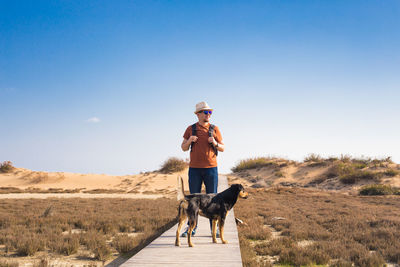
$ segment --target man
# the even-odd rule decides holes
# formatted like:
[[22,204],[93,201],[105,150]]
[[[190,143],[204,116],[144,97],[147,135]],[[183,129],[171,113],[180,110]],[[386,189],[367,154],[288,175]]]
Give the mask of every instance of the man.
[[[183,136],[184,139],[181,145],[182,151],[187,151],[191,149],[190,153],[189,174],[189,189],[191,194],[196,193],[200,193],[203,181],[206,189],[206,193],[217,193],[218,182],[217,155],[218,151],[223,152],[225,148],[219,128],[216,125],[210,132],[210,119],[213,109],[209,107],[206,102],[201,102],[195,105],[195,113],[199,121],[194,125],[190,125],[186,130]],[[181,236],[187,236],[187,230]],[[194,235],[197,227],[197,225],[192,234]],[[210,219],[210,228],[212,223]],[[212,136],[208,135],[212,132]]]

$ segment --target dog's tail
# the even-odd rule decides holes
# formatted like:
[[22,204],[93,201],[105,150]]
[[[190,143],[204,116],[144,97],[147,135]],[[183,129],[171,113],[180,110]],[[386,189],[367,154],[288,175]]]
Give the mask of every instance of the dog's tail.
[[177,196],[177,200],[180,201],[184,199],[185,198],[184,187],[183,178],[180,176],[178,176],[177,179],[178,185]]

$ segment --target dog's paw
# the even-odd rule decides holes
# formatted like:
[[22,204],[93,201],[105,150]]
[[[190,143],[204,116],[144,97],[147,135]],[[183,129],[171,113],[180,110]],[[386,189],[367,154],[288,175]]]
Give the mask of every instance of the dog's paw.
[[217,243],[217,239],[213,239],[213,241],[212,239],[213,243]]
[[193,243],[189,243],[189,247],[194,247],[194,244]]
[[175,242],[175,246],[180,246],[180,242]]
[[228,244],[228,241],[224,240],[221,242],[224,244]]

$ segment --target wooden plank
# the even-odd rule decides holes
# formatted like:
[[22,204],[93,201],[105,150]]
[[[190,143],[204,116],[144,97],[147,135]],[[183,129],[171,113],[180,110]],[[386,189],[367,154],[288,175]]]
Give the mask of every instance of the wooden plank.
[[[126,267],[135,266],[188,266],[192,267],[197,266],[242,266],[242,262],[236,225],[233,210],[228,213],[225,226],[225,238],[229,244],[222,244],[219,238],[217,244],[212,243],[209,219],[199,216],[199,225],[196,234],[193,238],[194,248],[188,247],[187,238],[181,238],[181,247],[175,247],[175,236],[177,225],[174,226],[159,237],[150,244],[120,266]],[[219,175],[219,185],[218,192],[225,190],[228,186],[227,178],[223,175]]]

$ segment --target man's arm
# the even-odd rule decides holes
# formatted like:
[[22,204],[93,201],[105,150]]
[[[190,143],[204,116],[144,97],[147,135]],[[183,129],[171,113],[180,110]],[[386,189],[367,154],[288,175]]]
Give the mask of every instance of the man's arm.
[[224,152],[225,148],[225,146],[223,142],[221,141],[222,142],[218,143],[217,142],[218,146],[216,146],[217,150],[221,152]]
[[213,146],[217,148],[218,151],[223,152],[225,148],[225,146],[223,142],[221,141],[222,142],[217,142],[215,138],[213,137],[209,137],[208,141],[210,142],[208,143],[212,143]]
[[188,151],[192,142],[196,142],[198,138],[197,136],[190,136],[190,138],[189,139],[185,139],[185,137],[181,145],[182,150],[184,151]]
[[[221,133],[218,127],[216,125],[215,127],[215,135],[211,137],[209,137],[208,141],[210,144],[211,142],[213,146],[217,148],[218,151],[223,152],[224,152],[225,148],[225,146],[223,142],[222,143],[222,138]],[[217,141],[218,140],[220,141]]]

